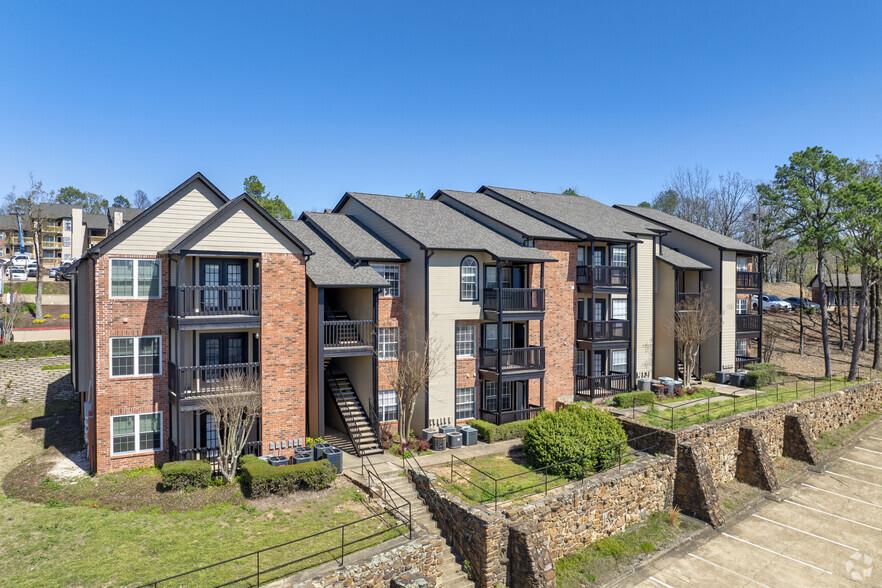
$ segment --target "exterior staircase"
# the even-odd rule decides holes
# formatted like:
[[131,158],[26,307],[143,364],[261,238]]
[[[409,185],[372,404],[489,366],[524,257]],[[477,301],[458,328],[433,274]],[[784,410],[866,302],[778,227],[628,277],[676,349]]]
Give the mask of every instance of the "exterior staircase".
[[462,560],[454,551],[448,538],[444,536],[441,529],[437,524],[428,508],[421,499],[416,489],[407,476],[401,474],[401,469],[397,467],[387,473],[380,474],[382,481],[388,486],[400,494],[400,496],[411,503],[411,510],[414,529],[421,527],[429,534],[439,536],[446,541],[442,551],[441,577],[436,585],[442,588],[473,588],[477,585],[467,577],[462,568]]
[[347,375],[327,368],[325,372],[325,384],[332,397],[349,435],[358,456],[382,453],[383,449],[366,413]]

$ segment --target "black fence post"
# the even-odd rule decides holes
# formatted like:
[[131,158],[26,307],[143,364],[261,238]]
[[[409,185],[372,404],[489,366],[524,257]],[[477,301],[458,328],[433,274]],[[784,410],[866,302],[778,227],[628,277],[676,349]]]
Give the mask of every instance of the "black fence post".
[[341,528],[341,556],[340,561],[342,566],[343,564],[344,557],[345,551],[345,529],[346,525],[344,524]]
[[260,583],[260,551],[257,551],[257,555],[256,553],[257,559],[257,584],[259,587]]

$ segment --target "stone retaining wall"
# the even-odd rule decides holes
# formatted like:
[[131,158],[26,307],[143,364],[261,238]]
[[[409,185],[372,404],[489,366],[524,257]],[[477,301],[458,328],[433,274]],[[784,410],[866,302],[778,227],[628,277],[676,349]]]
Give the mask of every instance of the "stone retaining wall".
[[42,370],[43,366],[70,364],[71,356],[55,356],[17,360],[13,359],[5,360],[0,360],[0,399],[5,398],[8,403],[21,402],[23,398],[27,398],[29,402],[44,403],[48,402],[53,403],[77,400],[77,395],[71,381],[70,369],[48,370]]

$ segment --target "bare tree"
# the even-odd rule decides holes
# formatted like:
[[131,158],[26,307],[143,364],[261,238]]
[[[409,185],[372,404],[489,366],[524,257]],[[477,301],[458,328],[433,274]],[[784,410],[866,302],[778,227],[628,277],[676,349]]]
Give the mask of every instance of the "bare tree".
[[763,331],[762,362],[767,363],[771,362],[773,352],[777,345],[778,338],[781,335],[779,326],[764,326]]
[[443,369],[443,350],[436,338],[430,336],[418,327],[419,322],[408,316],[405,322],[408,328],[401,330],[405,333],[399,340],[399,352],[397,361],[380,361],[378,365],[397,397],[399,409],[398,424],[400,440],[408,439],[417,399],[427,392],[430,380]]
[[712,229],[728,237],[739,238],[745,237],[748,232],[745,221],[748,215],[752,195],[756,192],[754,182],[748,181],[739,172],[729,172],[718,176],[719,180],[718,187],[713,193],[711,204],[712,222]]
[[150,200],[145,192],[139,189],[134,192],[132,202],[132,207],[140,209],[144,209],[148,208],[151,204]]
[[22,218],[22,224],[27,226],[33,238],[34,260],[37,265],[35,307],[35,316],[41,319],[43,315],[42,302],[43,280],[43,242],[46,226],[46,207],[54,199],[54,192],[43,190],[42,181],[35,181],[31,175],[29,189],[14,201],[21,210]]
[[700,346],[721,330],[721,312],[711,304],[712,297],[706,285],[701,291],[698,297],[688,297],[675,306],[675,316],[668,321],[667,328],[670,336],[674,339],[683,359],[685,386],[691,385],[694,370],[697,364]]
[[16,320],[24,309],[24,304],[21,296],[19,296],[15,290],[15,286],[11,279],[10,274],[9,287],[9,304],[4,305],[2,316],[2,325],[0,325],[2,329],[2,343],[7,343],[12,342],[14,325]]
[[258,377],[239,372],[231,371],[222,376],[217,393],[205,396],[202,401],[206,411],[213,416],[218,433],[219,449],[219,470],[227,483],[232,482],[236,473],[238,462],[250,434],[261,413],[262,403],[260,381]]
[[712,217],[711,202],[714,196],[714,191],[710,174],[707,169],[697,164],[694,168],[678,168],[669,179],[665,187],[667,191],[671,191],[677,194],[676,209],[672,214],[693,223],[710,228],[712,224]]

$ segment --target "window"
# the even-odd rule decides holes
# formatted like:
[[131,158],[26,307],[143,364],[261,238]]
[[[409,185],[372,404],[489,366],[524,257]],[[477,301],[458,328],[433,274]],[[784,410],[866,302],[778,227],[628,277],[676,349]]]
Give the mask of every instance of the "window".
[[593,265],[597,266],[601,266],[605,265],[605,253],[604,249],[600,248],[595,248],[594,252],[594,256]]
[[749,265],[750,259],[746,257],[736,257],[736,271],[750,271]]
[[474,257],[468,256],[463,259],[461,263],[460,282],[460,289],[461,287],[460,297],[462,301],[473,301],[478,299],[478,263]]
[[117,416],[112,416],[112,454],[120,454],[162,450],[161,434],[162,430],[162,416],[160,412]]
[[70,219],[65,219],[64,222],[64,231],[72,231],[72,220]]
[[627,360],[627,350],[613,350],[611,353],[611,371],[614,373],[628,373]]
[[158,335],[150,337],[129,337],[111,338],[111,376],[159,375],[161,371],[160,365],[161,349],[161,339]]
[[380,327],[378,330],[378,358],[382,360],[390,360],[398,358],[398,337],[399,331],[398,327]]
[[66,236],[64,237],[63,238],[63,246],[66,247],[70,247],[71,245],[71,238]]
[[576,354],[576,375],[584,376],[587,375],[586,368],[586,350],[578,350]]
[[628,303],[627,299],[612,299],[612,320],[628,320]]
[[476,356],[475,326],[456,326],[455,331],[455,348],[456,358],[471,358]]
[[484,382],[484,392],[483,405],[485,411],[495,412],[497,409],[497,383],[492,381]]
[[593,357],[594,371],[594,376],[601,375],[605,375],[606,371],[604,365],[604,352],[595,352]]
[[619,267],[627,267],[628,263],[627,254],[627,248],[623,246],[615,246],[611,248],[611,265]]
[[749,313],[749,304],[750,302],[748,298],[741,297],[736,299],[736,315],[745,315]]
[[217,428],[214,415],[210,413],[205,414],[206,440],[206,447],[213,448],[219,447],[219,440]]
[[155,259],[111,259],[111,297],[140,298],[157,298],[160,294],[160,261]]
[[748,352],[747,339],[736,339],[736,343],[735,352],[736,357],[748,357]]
[[[493,323],[487,323],[485,326],[485,347],[489,349],[496,349],[497,345],[498,337],[497,338],[498,325]],[[510,349],[512,346],[512,327],[511,323],[503,323],[503,349]]]
[[460,388],[456,389],[456,395],[455,399],[456,405],[456,419],[458,420],[475,418],[475,387],[468,387],[466,388]]
[[398,265],[384,264],[371,264],[371,267],[381,275],[389,284],[389,286],[381,289],[380,296],[385,297],[398,297],[400,291],[399,287],[400,279],[400,268]]
[[394,390],[382,390],[378,392],[378,411],[377,411],[380,422],[386,422],[398,420],[398,400]]

